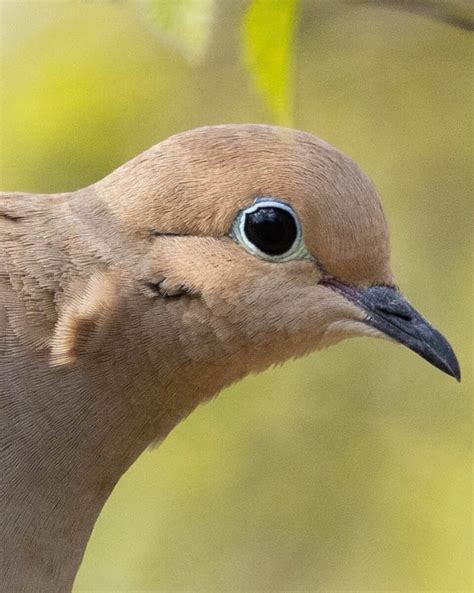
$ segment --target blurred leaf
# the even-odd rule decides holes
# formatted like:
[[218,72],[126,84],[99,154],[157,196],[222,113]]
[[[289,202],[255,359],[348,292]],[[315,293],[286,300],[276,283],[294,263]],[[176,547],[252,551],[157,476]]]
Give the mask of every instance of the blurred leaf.
[[408,2],[405,0],[345,0],[352,4],[363,4],[372,5],[408,12],[443,22],[468,31],[474,31],[474,13],[472,0],[465,0],[461,2],[448,2],[437,0],[412,0]]
[[149,0],[149,6],[151,15],[163,41],[178,49],[189,62],[198,63],[205,57],[210,40],[216,4],[215,0]]
[[257,87],[263,94],[270,108],[274,113],[279,124],[289,125],[292,123],[293,95],[294,45],[294,34],[296,26],[296,19],[297,0],[253,0],[250,5],[244,17],[243,24],[244,59]]

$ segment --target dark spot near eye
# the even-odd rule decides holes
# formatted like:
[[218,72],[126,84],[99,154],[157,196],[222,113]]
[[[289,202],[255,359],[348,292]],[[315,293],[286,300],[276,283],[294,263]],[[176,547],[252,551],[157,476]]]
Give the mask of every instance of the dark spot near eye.
[[0,212],[0,216],[5,219],[10,221],[14,223],[20,222],[25,217],[13,215],[12,214],[8,214],[5,212]]
[[191,292],[186,286],[182,285],[174,287],[168,287],[165,283],[165,279],[163,279],[158,282],[154,282],[146,281],[145,285],[152,294],[152,296],[165,298],[172,299],[180,297],[184,295],[190,295]]

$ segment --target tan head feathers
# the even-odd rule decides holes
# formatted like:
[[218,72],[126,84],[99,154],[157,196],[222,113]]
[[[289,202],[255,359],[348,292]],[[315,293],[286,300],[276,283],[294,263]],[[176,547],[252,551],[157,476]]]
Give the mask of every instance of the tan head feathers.
[[219,237],[227,235],[238,211],[260,196],[269,196],[292,204],[300,218],[306,243],[311,253],[329,273],[351,282],[364,284],[392,282],[389,260],[388,229],[380,203],[372,183],[353,161],[331,146],[308,133],[264,125],[224,125],[200,128],[173,136],[131,160],[94,186],[96,193],[125,224],[140,233],[150,232]]

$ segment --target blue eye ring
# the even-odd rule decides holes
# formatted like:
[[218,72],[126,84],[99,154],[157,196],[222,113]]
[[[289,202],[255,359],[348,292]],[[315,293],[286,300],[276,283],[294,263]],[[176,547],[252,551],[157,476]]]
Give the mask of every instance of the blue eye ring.
[[[295,260],[310,259],[314,259],[305,247],[301,225],[298,217],[291,205],[276,199],[268,197],[262,197],[255,200],[252,205],[239,211],[232,226],[230,236],[249,253],[267,261],[274,262],[286,262]],[[259,211],[265,209],[271,209],[272,213],[279,211],[283,213],[287,219],[291,216],[291,222],[295,228],[295,237],[288,249],[281,253],[267,253],[256,245],[249,237],[246,228],[250,217]]]

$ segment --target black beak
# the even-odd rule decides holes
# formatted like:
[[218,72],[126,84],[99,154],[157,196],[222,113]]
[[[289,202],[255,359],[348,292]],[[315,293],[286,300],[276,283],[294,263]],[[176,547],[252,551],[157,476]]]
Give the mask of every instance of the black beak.
[[422,317],[395,287],[377,285],[367,288],[361,288],[333,279],[321,282],[326,286],[336,291],[365,311],[367,315],[365,322],[418,354],[437,368],[460,381],[461,374],[458,361],[448,341]]

